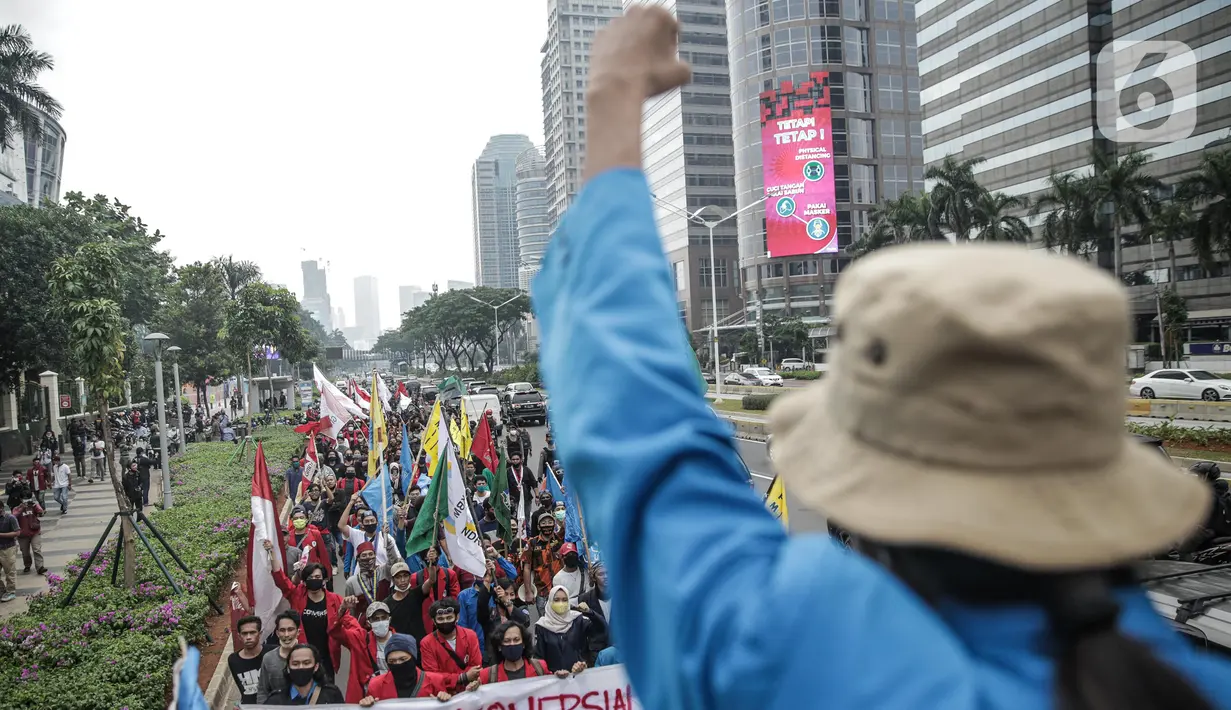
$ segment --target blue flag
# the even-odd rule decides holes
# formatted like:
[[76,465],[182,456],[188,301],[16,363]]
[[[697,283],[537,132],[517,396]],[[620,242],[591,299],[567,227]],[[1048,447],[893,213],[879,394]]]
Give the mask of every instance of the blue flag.
[[589,554],[584,542],[585,538],[582,534],[582,524],[576,503],[572,496],[564,491],[555,474],[554,467],[549,464],[546,466],[547,472],[547,489],[557,503],[563,502],[565,506],[565,541],[574,543],[577,547],[582,558],[587,559]]
[[401,438],[400,465],[402,473],[400,479],[400,486],[403,496],[407,495],[411,479],[413,475],[413,463],[409,443],[409,439],[406,425],[403,423]]
[[361,494],[362,498],[376,514],[382,531],[386,522],[389,522],[391,533],[394,519],[394,512],[395,498],[387,466],[382,459],[380,473],[376,478],[366,484]]
[[175,710],[208,710],[209,706],[200,688],[198,681],[199,672],[200,652],[196,647],[189,647],[179,663],[173,685],[173,701],[171,707]]

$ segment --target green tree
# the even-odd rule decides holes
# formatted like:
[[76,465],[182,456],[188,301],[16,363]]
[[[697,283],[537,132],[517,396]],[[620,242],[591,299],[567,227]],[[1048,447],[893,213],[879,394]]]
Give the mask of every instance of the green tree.
[[775,314],[765,315],[765,321],[763,326],[765,337],[772,342],[775,360],[785,357],[797,357],[806,346],[809,340],[809,327],[798,317],[783,318]]
[[259,282],[261,278],[261,270],[253,261],[235,260],[233,256],[229,255],[225,257],[216,257],[212,262],[219,271],[232,301],[237,301],[240,292],[246,285]]
[[229,375],[232,362],[220,337],[225,321],[225,312],[230,298],[216,263],[199,261],[176,270],[173,282],[166,291],[166,298],[153,327],[170,336],[172,342],[183,349],[178,358],[182,381],[192,385],[202,394],[210,378],[220,378]]
[[1077,256],[1087,256],[1096,252],[1102,232],[1095,196],[1094,178],[1054,172],[1049,175],[1047,191],[1033,202],[1030,213],[1035,216],[1047,212],[1041,227],[1044,246]]
[[1029,202],[1025,197],[1013,196],[998,192],[994,193],[983,192],[972,205],[975,231],[973,238],[981,242],[1011,242],[1024,243],[1030,241],[1032,234],[1031,229],[1024,220],[1009,212],[1027,209]]
[[[1181,358],[1184,330],[1188,320],[1188,311],[1186,301],[1172,288],[1167,288],[1160,292],[1160,301],[1164,333],[1167,345],[1166,354],[1167,361],[1179,362]],[[1168,363],[1164,362],[1164,368]]]
[[1142,224],[1142,229],[1137,238],[1143,244],[1158,243],[1166,246],[1169,266],[1169,279],[1172,284],[1177,280],[1176,243],[1193,238],[1197,230],[1197,224],[1187,206],[1180,202],[1172,201],[1155,205],[1151,217]]
[[42,72],[54,69],[54,61],[50,54],[35,50],[31,35],[20,25],[13,24],[0,28],[0,145],[10,149],[16,147],[16,139],[20,132],[31,138],[39,137],[41,130],[40,110],[57,119],[61,116],[62,107],[37,81]]
[[870,215],[870,229],[846,250],[856,258],[887,246],[940,239],[944,238],[938,234],[934,236],[930,226],[932,203],[928,193],[915,194],[905,193],[895,200],[886,200],[874,207]]
[[1149,205],[1155,200],[1154,195],[1164,186],[1160,180],[1144,173],[1144,167],[1149,159],[1149,154],[1130,149],[1125,155],[1117,157],[1098,150],[1091,150],[1091,157],[1094,167],[1094,179],[1090,185],[1094,192],[1094,206],[1101,210],[1103,205],[1111,205],[1108,210],[1111,220],[1114,260],[1113,272],[1117,280],[1121,280],[1123,259],[1123,228],[1129,224],[1143,224],[1149,213]]
[[[275,348],[282,359],[291,363],[308,361],[317,354],[317,347],[300,320],[300,307],[294,295],[285,289],[273,287],[257,280],[242,287],[226,309],[223,327],[220,336],[235,364],[245,366],[250,382],[252,378],[252,357],[259,347],[263,358],[265,345]],[[266,359],[266,376],[269,377],[269,365]]]
[[940,164],[929,167],[925,174],[925,178],[936,182],[930,194],[929,230],[935,240],[942,237],[942,228],[954,233],[958,244],[964,243],[969,239],[971,230],[976,226],[975,206],[986,191],[977,181],[974,174],[974,168],[985,161],[981,156],[960,161],[951,155],[947,155]]
[[[107,401],[121,393],[124,379],[123,361],[128,324],[121,310],[122,285],[121,275],[123,268],[114,244],[106,241],[96,241],[78,248],[73,255],[59,258],[52,266],[50,281],[55,310],[68,325],[70,350],[74,370],[84,379],[103,425],[106,462],[119,510],[132,512],[116,470]],[[131,519],[126,516],[122,523],[128,544],[125,549],[124,582],[129,589],[135,585],[135,548]]]
[[1193,248],[1203,267],[1209,269],[1214,265],[1216,255],[1231,256],[1231,149],[1205,152],[1199,171],[1181,180],[1176,191],[1176,198],[1195,209],[1200,208],[1201,212],[1196,221],[1193,242]]
[[[463,332],[463,337],[472,350],[482,353],[482,361],[488,372],[493,372],[496,349],[532,310],[528,295],[516,289],[503,289],[481,286],[475,288],[449,292],[445,294],[457,294],[456,311],[455,315]],[[498,332],[496,315],[492,308],[477,302],[473,298],[495,307],[499,304]],[[471,360],[471,370],[475,369]]]

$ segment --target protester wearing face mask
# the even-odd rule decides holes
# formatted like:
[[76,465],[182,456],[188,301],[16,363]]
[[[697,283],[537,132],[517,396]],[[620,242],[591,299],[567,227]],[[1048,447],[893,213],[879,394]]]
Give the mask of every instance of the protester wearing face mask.
[[580,595],[588,591],[588,581],[586,573],[581,567],[581,561],[576,545],[570,542],[565,542],[559,549],[558,553],[561,559],[563,568],[553,576],[552,587],[564,587],[568,592],[570,605],[577,606]]
[[[301,572],[302,582],[293,583],[282,569],[281,555],[272,555],[273,563],[272,575],[276,585],[282,592],[290,607],[300,614],[301,624],[300,641],[318,646],[331,674],[336,673],[341,660],[339,643],[330,637],[328,630],[336,620],[343,602],[342,597],[326,589],[325,568],[319,564],[311,563],[304,566]],[[266,550],[273,551],[273,544],[266,539],[264,546]]]
[[391,568],[392,589],[390,595],[384,600],[390,609],[392,626],[400,632],[412,636],[417,642],[425,636],[427,631],[423,612],[425,596],[421,588],[413,583],[413,577],[406,563],[396,563]]
[[[344,602],[341,612],[330,629],[330,635],[350,651],[350,666],[346,694],[346,703],[356,703],[368,694],[366,690],[372,678],[387,671],[387,644],[393,634],[388,606],[381,602],[374,602],[368,606],[366,612],[357,611],[354,597],[348,597]],[[370,631],[358,622],[352,613],[364,613]]]
[[[529,591],[533,591],[539,613],[543,614],[548,602],[547,591],[551,589],[555,575],[563,566],[558,554],[562,541],[557,537],[554,516],[549,512],[542,512],[535,518],[539,535],[526,540],[519,564],[523,584]],[[538,587],[530,590],[530,586]]]
[[[520,452],[511,450],[508,455],[508,466],[506,471],[510,501],[510,508],[513,513],[513,517],[518,518],[517,514],[523,504],[529,506],[533,498],[535,490],[538,486],[538,479],[526,464]],[[528,508],[521,512],[529,520],[533,511]]]
[[376,557],[375,561],[378,566],[387,566],[402,560],[395,541],[388,533],[380,530],[377,515],[372,511],[365,511],[360,518],[362,528],[354,528],[347,524],[346,519],[352,506],[361,500],[361,493],[355,493],[344,510],[339,527],[345,538],[356,549],[364,542],[370,542],[375,550]]
[[300,490],[303,477],[303,469],[299,457],[292,456],[286,474],[286,493],[295,505],[300,502],[297,498],[300,494]]
[[335,539],[340,555],[346,540],[346,536],[342,529],[343,524],[350,525],[344,512],[350,513],[348,509],[352,504],[354,496],[363,489],[363,482],[356,478],[355,467],[348,465],[341,469],[342,477],[336,479],[331,511],[330,510],[331,530],[335,532]]
[[572,607],[568,600],[568,592],[562,585],[551,589],[550,603],[535,625],[534,647],[538,656],[544,659],[551,670],[562,676],[569,672],[576,673],[586,668],[585,659],[588,653],[590,635],[605,631],[603,624],[591,611]]
[[531,657],[531,641],[527,627],[519,622],[507,621],[494,628],[491,639],[491,657],[494,663],[480,670],[479,677],[468,685],[467,691],[477,690],[480,685],[545,676],[551,674],[544,660]]
[[271,696],[277,695],[287,687],[287,680],[284,672],[290,652],[300,641],[300,618],[297,612],[290,610],[281,613],[275,618],[274,633],[277,643],[277,650],[265,653],[262,660],[255,703],[266,704]]
[[392,587],[388,572],[388,567],[377,564],[375,550],[370,542],[364,541],[357,548],[357,566],[354,574],[346,580],[345,595],[348,599],[353,599],[357,615],[362,617],[371,603],[383,600],[389,596]]
[[601,562],[594,561],[589,565],[588,572],[590,583],[590,588],[579,596],[577,603],[578,608],[592,611],[596,617],[603,622],[603,631],[591,634],[589,640],[590,659],[594,659],[603,650],[610,646],[609,632],[611,619],[611,602],[608,594],[606,568]]
[[[532,624],[528,606],[517,599],[513,580],[506,578],[497,578],[493,581],[490,574],[484,577],[477,587],[477,595],[475,609],[478,625],[482,633],[478,634],[482,642],[490,639],[494,629],[505,622],[512,621],[519,623],[528,628]],[[498,661],[498,657],[486,656],[484,662],[491,663]],[[491,649],[489,644],[484,650]]]
[[[421,644],[421,660],[424,670],[452,674],[462,674],[473,670],[475,677],[484,660],[476,633],[457,624],[460,607],[456,599],[446,598],[434,603],[431,608],[435,629],[425,636]],[[462,684],[463,686],[476,678],[469,676]]]
[[287,706],[303,705],[312,706],[338,704],[345,702],[342,692],[333,684],[331,675],[327,672],[328,661],[320,655],[317,648],[309,644],[298,644],[291,649],[284,672],[287,683],[287,687],[267,700],[266,705]]
[[[687,84],[690,71],[678,55],[679,22],[662,7],[634,5],[597,34],[591,55],[584,185],[551,241],[533,288],[542,368],[562,430],[559,446],[594,539],[601,539],[619,609],[615,630],[631,681],[645,707],[882,710],[1013,708],[1080,710],[1226,709],[1231,663],[1196,648],[1162,619],[1133,572],[1134,562],[1165,550],[1201,523],[1211,502],[1209,489],[1125,434],[1125,349],[1130,337],[1130,301],[1120,280],[1079,259],[1013,245],[906,245],[875,252],[843,270],[835,295],[827,374],[822,380],[776,399],[768,412],[775,467],[796,503],[820,512],[852,536],[854,552],[824,534],[789,534],[749,489],[731,432],[698,390],[695,361],[679,323],[671,275],[655,222],[655,204],[641,166],[641,119],[645,100]],[[823,107],[821,88],[793,98],[793,110]],[[767,103],[764,124],[773,131],[781,106]],[[594,371],[621,387],[594,388]]]
[[416,664],[414,639],[401,633],[393,635],[385,648],[389,672],[373,678],[368,687],[368,695],[359,701],[360,707],[369,707],[382,700],[421,698],[435,698],[443,703],[452,697],[452,691],[459,686],[459,678],[448,674],[420,671]]
[[325,576],[328,588],[332,589],[331,583],[333,575],[330,556],[324,539],[318,530],[309,524],[308,516],[303,507],[296,507],[292,511],[287,531],[286,544],[290,547],[299,549],[301,559],[305,558],[310,563],[321,564],[325,569]]

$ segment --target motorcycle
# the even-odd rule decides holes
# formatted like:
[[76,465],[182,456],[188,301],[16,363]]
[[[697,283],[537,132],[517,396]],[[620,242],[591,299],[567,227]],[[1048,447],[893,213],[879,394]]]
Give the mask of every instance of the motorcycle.
[[1215,503],[1204,525],[1182,543],[1156,558],[1162,560],[1183,561],[1211,565],[1231,563],[1231,492],[1226,481],[1222,480],[1220,467],[1216,462],[1202,461],[1191,466],[1188,470],[1213,488]]

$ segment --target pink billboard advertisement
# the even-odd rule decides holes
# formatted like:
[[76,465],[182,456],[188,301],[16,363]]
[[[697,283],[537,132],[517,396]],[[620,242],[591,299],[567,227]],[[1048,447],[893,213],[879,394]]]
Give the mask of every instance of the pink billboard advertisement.
[[768,255],[774,257],[838,252],[831,115],[828,72],[813,72],[809,79],[796,86],[784,80],[778,90],[763,92],[760,97],[762,137],[763,180],[767,199],[765,205]]

